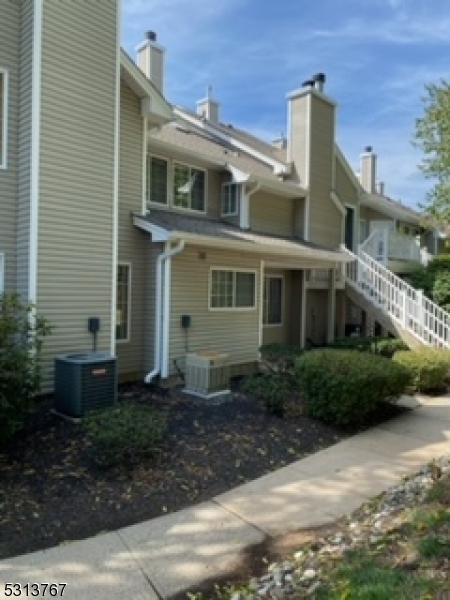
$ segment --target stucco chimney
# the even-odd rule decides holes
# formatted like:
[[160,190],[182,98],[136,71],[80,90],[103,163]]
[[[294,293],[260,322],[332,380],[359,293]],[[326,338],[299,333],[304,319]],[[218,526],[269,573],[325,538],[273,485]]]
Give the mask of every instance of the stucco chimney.
[[196,103],[197,107],[197,114],[203,117],[213,123],[218,124],[220,117],[220,104],[216,101],[212,99],[212,89],[209,85],[207,91],[207,96]]
[[377,157],[371,146],[367,146],[364,151],[360,156],[360,182],[365,191],[369,193],[376,193],[376,177]]
[[165,49],[156,42],[157,38],[156,33],[152,31],[148,31],[146,34],[146,40],[136,47],[137,57],[137,64],[144,73],[153,83],[162,94],[164,94],[164,75]]

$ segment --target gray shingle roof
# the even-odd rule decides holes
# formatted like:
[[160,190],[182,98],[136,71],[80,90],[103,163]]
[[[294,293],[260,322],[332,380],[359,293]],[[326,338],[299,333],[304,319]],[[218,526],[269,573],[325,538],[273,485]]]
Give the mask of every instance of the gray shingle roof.
[[238,242],[246,242],[250,245],[255,244],[263,245],[291,250],[296,253],[302,250],[320,250],[328,252],[341,252],[337,249],[323,246],[292,237],[275,236],[249,230],[243,230],[238,227],[222,221],[188,215],[156,209],[152,211],[149,215],[140,217],[157,226],[171,232],[175,231]]
[[150,137],[150,148],[152,138],[178,147],[187,151],[192,151],[205,156],[205,159],[213,159],[227,163],[237,168],[246,173],[259,176],[279,182],[280,180],[274,173],[273,168],[233,145],[214,136],[177,116],[177,120],[160,128],[159,131],[153,132]]

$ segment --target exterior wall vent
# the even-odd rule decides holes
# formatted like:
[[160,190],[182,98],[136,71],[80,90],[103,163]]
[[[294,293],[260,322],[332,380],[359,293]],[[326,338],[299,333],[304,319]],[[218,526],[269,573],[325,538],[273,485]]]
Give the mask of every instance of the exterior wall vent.
[[210,351],[204,351],[186,355],[186,375],[185,379],[186,385],[184,392],[208,399],[217,396],[229,393],[229,369],[225,363],[229,355]]
[[84,354],[72,354],[59,357],[55,359],[55,376],[54,387],[55,409],[59,413],[72,417],[81,417],[93,410],[109,407],[115,405],[117,398],[117,377],[116,358],[110,355],[101,353],[88,353]]

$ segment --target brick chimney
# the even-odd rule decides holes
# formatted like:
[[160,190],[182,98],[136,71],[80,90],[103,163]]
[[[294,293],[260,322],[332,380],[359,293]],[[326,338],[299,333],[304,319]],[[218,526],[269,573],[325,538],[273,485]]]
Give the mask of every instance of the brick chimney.
[[164,95],[164,75],[165,49],[156,42],[157,38],[156,33],[152,31],[148,31],[146,34],[146,40],[136,47],[137,57],[137,64],[144,73],[152,82],[159,91]]

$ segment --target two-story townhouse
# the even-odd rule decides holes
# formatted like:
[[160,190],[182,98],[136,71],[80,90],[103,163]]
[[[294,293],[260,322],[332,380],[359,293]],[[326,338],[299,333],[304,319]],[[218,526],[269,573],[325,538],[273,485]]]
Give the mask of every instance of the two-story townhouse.
[[[325,92],[325,77],[320,74],[287,97],[288,109],[287,139],[270,144],[220,121],[219,106],[209,95],[198,103],[196,112],[170,105],[164,98],[164,51],[151,31],[138,49],[137,65],[120,48],[120,3],[64,5],[48,0],[9,3],[0,23],[0,209],[0,285],[7,290],[17,290],[51,320],[55,330],[45,345],[45,389],[51,390],[53,362],[56,355],[97,350],[117,355],[121,379],[166,380],[182,371],[187,352],[212,350],[227,354],[232,373],[246,372],[257,364],[260,345],[274,342],[323,344],[345,333],[351,301],[368,313],[369,307],[348,288],[350,268],[360,259],[342,247],[354,250],[375,235],[382,236],[373,254],[387,267],[386,230],[394,235],[390,228],[370,225],[384,221],[417,224],[416,217],[379,194],[363,180],[365,167],[375,178],[375,161],[362,159],[361,182],[335,143],[335,104]],[[357,273],[356,283],[367,296],[366,264]],[[87,330],[90,316],[101,320],[97,338]]]

